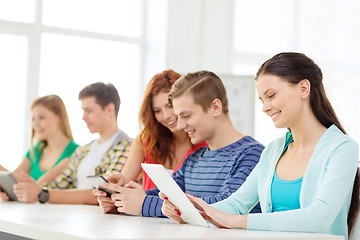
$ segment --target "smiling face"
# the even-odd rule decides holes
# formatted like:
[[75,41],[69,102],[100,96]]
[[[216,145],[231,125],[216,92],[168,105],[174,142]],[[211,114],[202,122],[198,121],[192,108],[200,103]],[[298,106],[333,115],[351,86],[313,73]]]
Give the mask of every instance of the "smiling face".
[[34,133],[34,137],[35,137],[37,141],[44,141],[53,136],[54,136],[57,131],[60,131],[60,120],[59,116],[45,107],[41,105],[38,105],[32,108],[32,125]]
[[298,122],[301,117],[301,113],[303,105],[301,99],[301,89],[299,88],[299,84],[292,84],[286,81],[286,80],[275,75],[267,74],[258,76],[256,83],[256,86],[259,98],[263,104],[263,112],[267,114],[273,120],[275,127],[280,128],[290,127]]
[[158,94],[153,96],[152,101],[152,107],[156,120],[171,131],[171,132],[175,132],[178,131],[177,126],[177,117],[174,113],[174,110],[172,106],[168,101],[168,92],[161,92]]
[[190,138],[193,144],[197,144],[203,141],[211,142],[213,138],[214,134],[214,127],[213,120],[214,120],[211,109],[204,113],[203,108],[198,104],[194,103],[193,97],[186,93],[177,97],[172,100],[175,114],[178,116],[178,129],[184,130]]

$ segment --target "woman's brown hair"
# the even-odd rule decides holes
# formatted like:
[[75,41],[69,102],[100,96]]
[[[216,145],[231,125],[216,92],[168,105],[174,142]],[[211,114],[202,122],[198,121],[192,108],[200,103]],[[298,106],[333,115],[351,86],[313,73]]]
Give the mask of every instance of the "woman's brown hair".
[[[310,93],[310,104],[312,111],[321,124],[327,128],[334,124],[345,134],[347,134],[339,121],[331,104],[326,95],[322,80],[323,80],[322,72],[318,65],[312,60],[302,53],[290,52],[283,52],[285,53],[280,53],[271,58],[261,65],[256,75],[256,80],[259,76],[268,74],[277,76],[293,84],[298,84],[301,80],[306,79],[310,82],[311,86]],[[348,232],[349,235],[354,225],[359,207],[359,169],[358,169],[355,177],[350,208],[347,221],[348,223]]]
[[139,121],[141,125],[140,141],[145,144],[150,155],[153,159],[159,163],[164,164],[166,160],[172,164],[174,157],[174,153],[173,134],[168,128],[164,126],[156,120],[154,110],[153,112],[152,100],[154,96],[162,92],[169,92],[172,86],[177,79],[181,77],[180,74],[170,69],[157,74],[152,78],[148,84],[144,94],[143,100],[139,114]]

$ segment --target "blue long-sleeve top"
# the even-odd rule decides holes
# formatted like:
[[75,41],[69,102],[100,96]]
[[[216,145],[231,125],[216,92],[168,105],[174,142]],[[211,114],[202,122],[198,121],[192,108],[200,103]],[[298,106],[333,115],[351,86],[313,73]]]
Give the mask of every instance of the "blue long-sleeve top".
[[341,235],[348,239],[347,218],[350,205],[354,180],[358,164],[359,154],[358,145],[351,138],[344,134],[333,124],[326,131],[320,139],[313,153],[304,175],[302,185],[300,191],[300,209],[278,212],[272,212],[272,204],[270,192],[271,184],[276,165],[282,153],[286,141],[292,133],[288,132],[286,136],[278,139],[269,144],[262,153],[260,161],[242,186],[228,198],[223,201],[212,204],[215,208],[231,214],[246,214],[253,204],[260,200],[262,213],[248,214],[247,228],[255,230],[289,231],[306,232],[314,232]]
[[[214,203],[222,200],[228,197],[240,187],[258,162],[260,158],[261,153],[264,148],[261,144],[248,135],[227,146],[216,150],[210,151],[208,146],[202,148],[198,150],[185,159],[183,164],[177,172],[172,175],[174,180],[184,192],[201,198],[208,203]],[[156,188],[146,191],[147,195],[143,203],[142,210],[142,216],[164,216],[161,211],[163,201],[158,197],[159,189]],[[252,212],[259,212],[261,207],[257,206]]]

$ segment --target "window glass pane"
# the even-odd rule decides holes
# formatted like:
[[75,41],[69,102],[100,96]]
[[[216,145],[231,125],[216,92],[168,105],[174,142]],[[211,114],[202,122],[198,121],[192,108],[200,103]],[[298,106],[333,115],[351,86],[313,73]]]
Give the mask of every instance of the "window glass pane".
[[41,60],[40,83],[39,95],[53,94],[58,94],[63,100],[67,108],[74,137],[76,142],[80,144],[84,144],[97,137],[91,135],[82,119],[81,103],[78,99],[78,95],[81,89],[89,84],[100,81],[106,83],[112,82],[118,90],[121,99],[121,103],[118,120],[120,128],[132,137],[136,136],[138,129],[138,120],[137,120],[139,101],[139,61],[139,48],[136,44],[131,44],[77,37],[72,37],[54,34],[44,34],[42,38]]
[[16,21],[29,23],[34,22],[35,8],[35,0],[0,0],[0,19],[3,20]]
[[25,136],[24,131],[24,120],[26,123],[30,122],[30,117],[25,117],[25,86],[27,66],[26,64],[27,56],[27,39],[24,37],[0,34],[0,64],[1,68],[0,75],[1,82],[0,95],[0,99],[2,115],[0,119],[0,124],[2,131],[0,141],[0,146],[2,146],[4,150],[0,159],[0,164],[11,171],[17,167],[22,159],[27,149],[22,149],[24,138],[29,139],[30,141],[30,136]]
[[141,7],[141,0],[44,0],[43,11],[43,23],[46,25],[87,31],[136,37],[140,35]]

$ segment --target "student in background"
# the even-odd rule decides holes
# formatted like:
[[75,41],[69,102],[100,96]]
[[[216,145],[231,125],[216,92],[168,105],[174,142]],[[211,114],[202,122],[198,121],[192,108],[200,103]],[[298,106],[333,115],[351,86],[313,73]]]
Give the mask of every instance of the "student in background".
[[123,131],[119,130],[117,123],[117,119],[120,103],[120,98],[116,89],[112,84],[106,84],[99,82],[86,86],[79,94],[79,99],[82,103],[82,108],[84,112],[83,119],[91,133],[99,133],[100,138],[78,148],[70,159],[70,162],[66,169],[53,181],[46,184],[43,187],[37,184],[32,179],[27,179],[27,182],[17,183],[14,187],[14,192],[23,194],[20,201],[33,203],[38,201],[42,203],[48,202],[52,203],[71,204],[97,204],[97,199],[92,195],[91,184],[87,180],[86,176],[91,175],[101,175],[109,173],[121,171],[126,161],[132,141]]
[[[177,127],[190,137],[192,144],[197,144],[206,141],[209,145],[199,149],[187,157],[178,171],[171,175],[183,191],[200,197],[210,204],[224,199],[238,189],[258,162],[263,146],[251,137],[243,135],[235,129],[229,117],[228,110],[228,101],[225,88],[220,78],[211,72],[205,71],[192,73],[178,79],[174,84],[169,94],[170,102],[174,108],[174,112],[177,116]],[[99,197],[99,201],[103,212],[107,212],[111,209],[115,209],[119,212],[135,215],[150,216],[164,216],[161,211],[162,201],[158,196],[159,191],[157,188],[145,191],[131,181],[125,188],[113,183],[101,184],[104,186],[120,192],[120,194],[112,194],[111,198]],[[253,210],[258,213],[259,208]],[[110,179],[116,182],[117,179]]]
[[[155,75],[148,84],[145,92],[139,115],[139,118],[142,129],[138,137],[136,138],[131,147],[128,160],[120,174],[114,174],[107,176],[108,179],[117,178],[120,185],[126,184],[131,181],[135,181],[142,170],[141,163],[154,163],[161,164],[172,173],[176,172],[179,169],[186,157],[198,149],[207,145],[205,142],[200,143],[195,145],[191,143],[190,139],[184,131],[177,129],[177,117],[174,113],[173,107],[168,101],[168,94],[173,84],[181,75],[172,70],[166,70]],[[102,206],[104,211],[114,210],[114,205],[110,198],[103,198],[107,194],[99,190],[94,192]],[[155,185],[144,171],[142,181],[144,190],[155,188]],[[107,200],[110,201],[109,205],[110,209],[106,208]]]
[[[210,206],[199,198],[188,196],[206,220],[219,227],[258,230],[309,232],[314,232],[341,235],[347,239],[355,217],[359,202],[359,183],[357,169],[359,155],[357,143],[347,136],[338,119],[326,95],[322,81],[322,73],[319,67],[313,61],[303,54],[287,52],[278,54],[266,61],[260,68],[256,76],[256,86],[260,100],[263,104],[263,112],[273,119],[275,127],[289,129],[286,135],[270,143],[263,152],[259,163],[241,187],[228,198]],[[169,201],[165,201],[162,211],[169,217],[181,222],[181,218],[176,213],[175,208]],[[262,213],[256,214],[248,214],[251,207],[260,201]]]
[[[31,147],[20,164],[12,173],[15,178],[20,182],[26,174],[39,183],[50,181],[54,180],[68,164],[69,160],[68,158],[71,156],[78,146],[73,140],[73,138],[65,105],[60,97],[56,95],[47,95],[34,100],[31,107],[32,117],[32,124]],[[5,193],[1,193],[2,199],[3,201],[7,201],[8,197]],[[0,165],[0,171],[7,171],[5,168]]]

